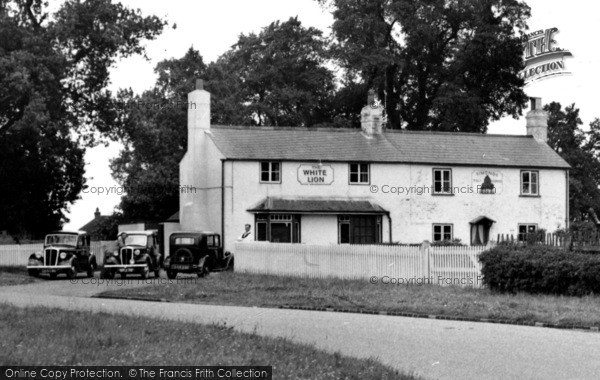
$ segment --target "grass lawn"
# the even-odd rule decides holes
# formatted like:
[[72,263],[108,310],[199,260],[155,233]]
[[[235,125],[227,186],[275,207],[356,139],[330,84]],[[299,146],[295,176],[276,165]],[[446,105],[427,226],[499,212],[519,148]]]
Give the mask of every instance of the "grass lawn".
[[282,338],[268,338],[246,333],[236,332],[231,328],[126,316],[116,316],[102,313],[78,312],[44,308],[33,308],[23,309],[2,304],[0,311],[0,366],[33,365],[189,365],[193,366],[226,365],[264,365],[273,366],[273,379],[417,379],[412,376],[402,374],[373,360],[361,360],[323,352],[306,345],[296,344]]
[[104,292],[103,296],[122,296],[153,299],[162,298],[178,302],[269,307],[277,307],[281,305],[298,307],[337,308],[351,310],[368,310],[440,315],[453,317],[503,319],[519,322],[542,322],[570,326],[600,326],[600,296],[572,297],[521,294],[513,295],[496,294],[486,289],[478,289],[429,285],[418,286],[370,284],[368,280],[306,279],[246,274],[231,272],[224,272],[211,275],[195,284],[176,283],[151,285],[146,287],[123,289]]
[[35,282],[40,281],[40,279],[29,276],[25,267],[0,267],[0,286],[21,285]]

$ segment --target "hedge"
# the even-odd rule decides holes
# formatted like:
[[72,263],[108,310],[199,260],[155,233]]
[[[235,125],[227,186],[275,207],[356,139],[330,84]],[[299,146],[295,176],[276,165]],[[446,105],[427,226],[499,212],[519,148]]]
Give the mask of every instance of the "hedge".
[[496,247],[482,253],[479,259],[482,264],[482,274],[484,283],[492,290],[511,293],[522,292],[577,296],[582,296],[590,294],[600,294],[600,255],[592,255],[581,253],[567,252],[563,250],[545,246],[514,246],[507,245]]

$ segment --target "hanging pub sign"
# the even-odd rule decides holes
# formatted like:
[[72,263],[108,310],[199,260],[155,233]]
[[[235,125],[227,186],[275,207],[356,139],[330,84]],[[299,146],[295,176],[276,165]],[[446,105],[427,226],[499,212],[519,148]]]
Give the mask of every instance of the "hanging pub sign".
[[297,177],[299,182],[303,185],[331,185],[333,181],[334,175],[333,168],[328,165],[316,164],[318,165],[310,164],[303,164],[298,167]]
[[502,172],[498,171],[490,170],[476,170],[472,172],[472,186],[476,193],[483,194],[500,194],[503,189],[503,177]]
[[572,53],[567,50],[557,47],[553,36],[558,33],[558,28],[543,29],[527,34],[524,46],[524,58],[525,68],[519,74],[524,79],[526,86],[536,81],[549,78],[555,76],[572,74],[566,69],[565,58],[572,57]]

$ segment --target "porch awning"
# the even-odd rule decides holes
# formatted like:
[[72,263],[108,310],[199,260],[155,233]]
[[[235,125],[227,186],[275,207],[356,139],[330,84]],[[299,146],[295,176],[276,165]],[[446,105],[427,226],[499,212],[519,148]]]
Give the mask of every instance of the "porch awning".
[[482,215],[483,216],[479,216],[468,223],[473,224],[478,224],[484,222],[486,222],[490,224],[495,223],[495,220],[492,219]]
[[282,212],[294,214],[302,214],[306,213],[317,214],[338,214],[342,213],[363,214],[388,214],[388,212],[380,206],[368,200],[351,200],[309,199],[292,199],[267,197],[255,206],[247,210],[252,213],[275,212]]

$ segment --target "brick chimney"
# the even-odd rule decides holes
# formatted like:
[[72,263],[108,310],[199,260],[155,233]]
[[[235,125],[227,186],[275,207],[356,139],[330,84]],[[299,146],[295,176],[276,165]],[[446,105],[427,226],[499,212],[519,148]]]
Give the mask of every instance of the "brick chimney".
[[363,134],[368,138],[372,138],[373,135],[377,134],[381,134],[383,131],[383,125],[385,121],[383,113],[383,108],[380,103],[376,101],[375,97],[375,93],[373,90],[369,90],[367,104],[361,111],[361,129]]
[[94,219],[96,219],[100,218],[101,214],[98,207],[97,207],[94,213]]
[[548,122],[548,116],[547,112],[543,110],[542,105],[542,99],[538,97],[530,97],[531,105],[530,110],[526,116],[526,123],[527,135],[533,136],[537,141],[547,143],[548,127],[547,120]]

